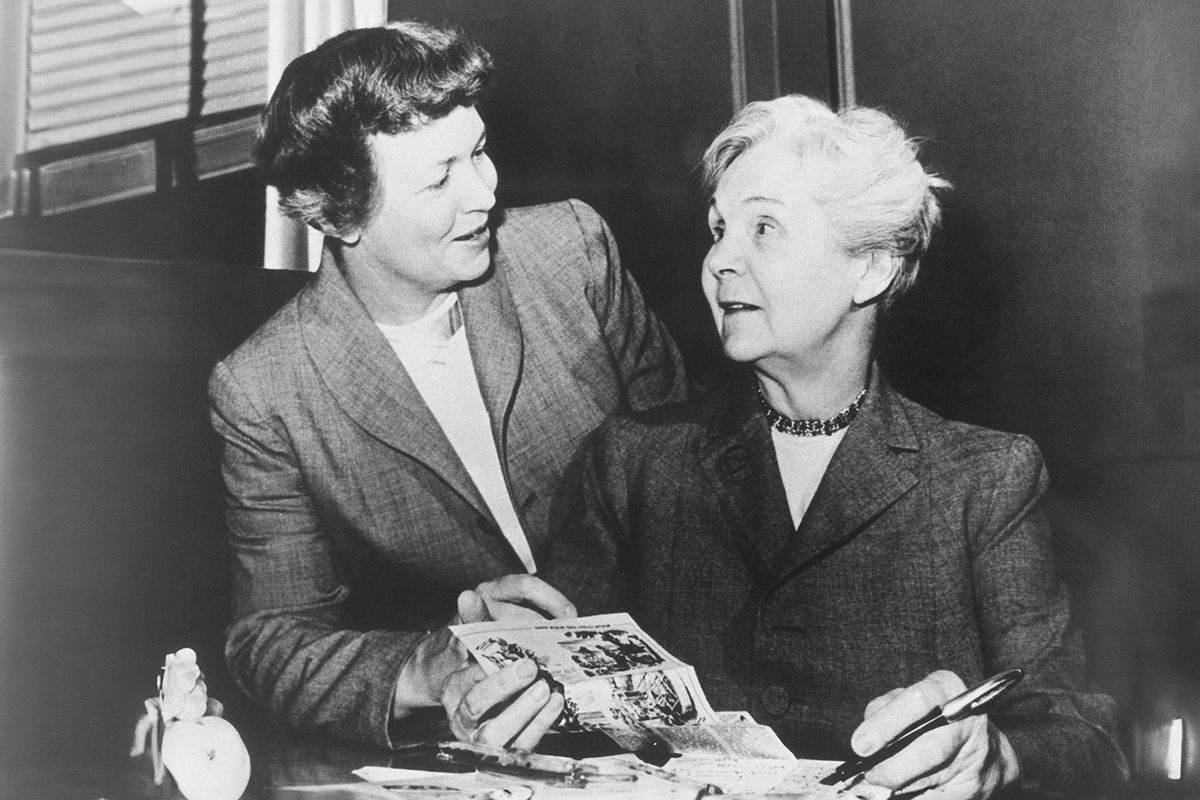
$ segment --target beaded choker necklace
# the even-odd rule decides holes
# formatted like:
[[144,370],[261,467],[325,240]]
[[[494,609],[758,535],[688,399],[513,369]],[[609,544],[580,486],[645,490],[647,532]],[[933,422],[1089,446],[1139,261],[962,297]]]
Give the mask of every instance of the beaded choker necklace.
[[863,389],[854,402],[828,419],[793,419],[779,413],[769,405],[757,381],[755,387],[760,405],[768,422],[774,430],[794,436],[829,436],[847,427],[857,415],[867,395],[867,388]]

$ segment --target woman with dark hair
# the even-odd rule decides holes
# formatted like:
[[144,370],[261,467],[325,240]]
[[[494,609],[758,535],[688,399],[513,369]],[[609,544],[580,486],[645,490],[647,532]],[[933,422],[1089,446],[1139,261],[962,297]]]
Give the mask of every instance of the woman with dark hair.
[[447,714],[454,735],[499,745],[535,742],[562,708],[528,661],[485,679],[444,628],[455,614],[468,621],[518,611],[515,601],[530,602],[551,614],[571,613],[563,598],[527,574],[493,581],[505,573],[533,573],[545,552],[549,500],[571,454],[583,437],[611,413],[651,407],[686,395],[679,353],[618,262],[617,248],[603,219],[577,200],[524,209],[495,210],[496,171],[487,153],[485,126],[475,106],[493,68],[488,53],[458,32],[410,22],[342,33],[289,65],[263,116],[256,157],[284,210],[326,234],[322,263],[308,286],[213,371],[210,386],[213,425],[224,440],[223,470],[234,564],[233,613],[225,651],[233,677],[251,697],[292,724],[386,745],[430,713]]
[[715,709],[748,709],[800,755],[837,758],[873,752],[911,722],[992,674],[1019,667],[1026,678],[987,715],[968,717],[923,737],[866,774],[873,783],[943,798],[981,798],[1012,784],[1083,794],[1121,783],[1125,764],[1113,736],[1113,700],[1087,684],[1078,633],[1069,624],[1068,593],[1055,569],[1042,499],[1048,480],[1038,448],[1028,438],[947,420],[893,391],[873,358],[878,315],[911,285],[940,214],[937,196],[948,184],[921,167],[915,145],[895,120],[879,111],[857,107],[835,113],[817,100],[792,95],[746,106],[703,156],[712,242],[700,277],[726,356],[746,368],[735,381],[702,399],[608,421],[584,443],[558,494],[551,556],[542,574],[587,614],[627,609],[663,646],[693,665]]

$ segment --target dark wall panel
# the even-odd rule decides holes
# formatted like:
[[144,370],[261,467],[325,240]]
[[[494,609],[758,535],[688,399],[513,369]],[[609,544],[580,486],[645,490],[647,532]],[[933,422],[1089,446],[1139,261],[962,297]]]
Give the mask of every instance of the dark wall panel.
[[1200,707],[1200,377],[1196,324],[1200,311],[1200,5],[1184,0],[1123,0],[1102,3],[1030,2],[945,3],[938,0],[854,0],[854,25],[859,101],[891,110],[925,138],[931,163],[954,182],[941,239],[928,260],[924,284],[893,322],[888,362],[900,383],[917,397],[950,414],[1032,434],[1050,459],[1064,563],[1072,575],[1100,676],[1137,713],[1188,712],[1193,731]]
[[[676,335],[694,371],[703,376],[716,367],[717,355],[711,324],[699,287],[699,268],[709,242],[696,166],[703,150],[733,113],[729,6],[726,2],[683,0],[606,0],[602,2],[562,2],[558,0],[503,0],[481,3],[460,0],[391,0],[390,19],[412,18],[461,26],[493,54],[497,66],[493,90],[485,105],[492,152],[500,174],[499,201],[513,206],[577,196],[596,207],[612,225],[624,259],[653,306]],[[746,74],[751,100],[771,95],[776,79],[791,90],[807,80],[816,82],[806,91],[828,92],[822,1],[784,2],[778,15],[768,0],[745,2]],[[804,40],[778,46],[774,27],[784,23]]]
[[[950,354],[950,371],[966,373],[977,387],[969,403],[988,419],[1033,432],[1056,461],[1138,451],[1140,442],[1109,441],[1110,428],[1133,420],[1109,415],[1128,407],[1128,382],[1144,373],[1143,304],[1156,289],[1195,286],[1198,278],[1197,177],[1200,142],[1200,6],[1184,2],[1115,2],[1089,5],[1085,14],[1073,3],[996,2],[961,4],[856,0],[854,7],[860,103],[887,107],[929,140],[926,149],[934,166],[954,182],[939,250],[929,259],[929,292],[949,316],[938,324],[956,333],[920,342]],[[943,370],[923,369],[919,385],[940,403],[956,406],[944,387],[958,377]],[[944,359],[907,353],[920,367]]]
[[249,266],[262,266],[265,211],[265,184],[257,172],[248,170],[162,190],[158,193],[42,217],[18,216],[0,220],[0,248],[124,258],[201,261]]
[[0,706],[7,710],[0,728],[0,767],[42,765],[68,757],[74,765],[123,759],[135,721],[143,699],[153,695],[164,654],[185,645],[197,648],[214,696],[239,709],[238,696],[223,673],[222,638],[228,619],[228,573],[217,440],[208,423],[206,382],[213,365],[295,291],[308,274],[177,263],[133,262],[0,251],[0,572]]

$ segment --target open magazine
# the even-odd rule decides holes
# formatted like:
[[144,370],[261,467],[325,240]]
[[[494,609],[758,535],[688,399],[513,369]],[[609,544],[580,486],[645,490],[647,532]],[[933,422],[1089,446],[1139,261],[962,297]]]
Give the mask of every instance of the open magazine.
[[[726,791],[754,792],[811,790],[813,798],[827,794],[817,781],[835,767],[837,762],[797,760],[769,727],[757,724],[747,712],[716,712],[710,705],[692,667],[678,660],[642,630],[628,614],[621,613],[572,619],[529,622],[491,622],[451,626],[452,631],[489,675],[524,657],[535,661],[550,685],[564,695],[564,712],[555,728],[564,732],[602,731],[630,751],[637,750],[650,734],[681,755],[670,763],[670,769],[690,778],[722,787]],[[887,797],[858,786],[855,793],[842,797]]]
[[592,730],[614,731],[645,726],[680,726],[716,722],[717,716],[706,699],[692,667],[675,659],[639,628],[628,614],[609,614],[573,620],[552,620],[531,624],[493,622],[454,626],[450,628],[489,674],[523,658],[535,660],[552,688],[564,693],[564,711],[556,728],[568,732]]

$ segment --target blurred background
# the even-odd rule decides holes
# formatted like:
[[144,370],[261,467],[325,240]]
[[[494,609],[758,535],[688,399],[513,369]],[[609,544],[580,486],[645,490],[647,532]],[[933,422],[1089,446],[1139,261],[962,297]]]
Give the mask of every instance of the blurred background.
[[[493,52],[498,72],[484,109],[504,205],[581,197],[610,220],[628,266],[704,381],[722,371],[697,279],[708,239],[695,165],[704,147],[742,103],[789,92],[886,108],[923,139],[926,162],[952,182],[945,220],[915,291],[890,319],[882,361],[892,381],[914,398],[949,416],[1034,436],[1050,463],[1057,542],[1098,680],[1128,714],[1131,755],[1158,765],[1171,719],[1184,718],[1183,774],[1196,771],[1200,717],[1200,4],[1186,0],[964,0],[390,0],[378,13],[462,26]],[[0,298],[0,636],[0,758],[11,764],[41,757],[69,723],[85,755],[122,751],[127,744],[92,734],[124,714],[131,724],[168,648],[195,645],[221,697],[220,632],[225,620],[225,559],[215,441],[207,426],[203,383],[211,366],[302,283],[304,272],[274,270],[265,190],[246,157],[282,38],[301,49],[337,2],[24,0],[0,10],[0,117]],[[303,247],[292,243],[292,264],[304,267]]]

